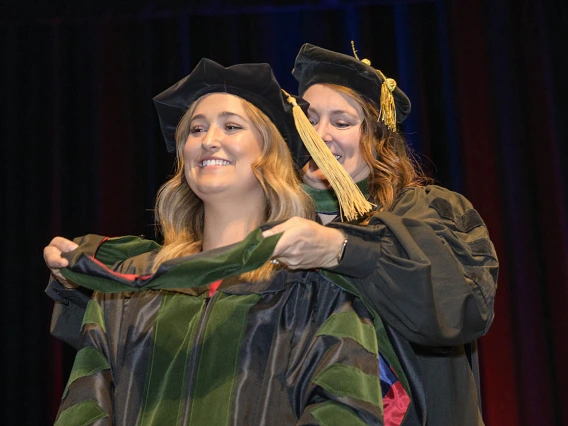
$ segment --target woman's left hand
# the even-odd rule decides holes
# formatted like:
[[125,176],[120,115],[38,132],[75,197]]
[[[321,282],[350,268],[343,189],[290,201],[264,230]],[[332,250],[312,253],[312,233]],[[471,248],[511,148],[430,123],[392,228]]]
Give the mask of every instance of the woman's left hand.
[[298,217],[294,217],[262,233],[263,238],[283,232],[275,248],[273,257],[290,268],[295,269],[329,268],[338,265],[338,254],[341,250],[345,239],[344,233],[336,229],[326,227],[310,220]]

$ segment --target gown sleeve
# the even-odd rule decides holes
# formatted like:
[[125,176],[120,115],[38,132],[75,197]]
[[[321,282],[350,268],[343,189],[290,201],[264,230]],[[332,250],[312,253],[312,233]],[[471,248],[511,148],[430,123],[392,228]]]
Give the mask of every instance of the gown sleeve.
[[[51,318],[50,331],[53,336],[64,341],[76,349],[78,349],[81,327],[81,323],[88,303],[92,295],[92,291],[84,288],[66,288],[61,284],[51,275],[45,292],[50,298],[54,300],[54,307]],[[82,246],[87,254],[95,256],[98,248],[105,241],[105,237],[93,234],[91,234],[81,237],[75,238],[74,242]]]
[[471,342],[486,333],[494,317],[494,302],[498,270],[497,257],[486,226],[478,213],[467,199],[459,194],[437,186],[408,189],[402,194],[392,210],[375,214],[367,226],[343,223],[333,223],[329,225],[343,231],[349,237],[344,256],[339,265],[329,270],[348,277],[366,302],[379,314],[385,322],[412,343],[427,346],[450,346]]
[[81,424],[87,424],[97,426],[113,425],[113,400],[112,395],[114,383],[111,370],[112,361],[107,338],[106,327],[103,310],[103,299],[105,295],[95,292],[92,299],[88,303],[83,321],[83,326],[80,349],[77,353],[71,373],[63,395],[61,403],[54,426],[69,426]]
[[54,306],[51,319],[50,331],[53,336],[64,341],[76,349],[78,349],[81,326],[81,322],[84,316],[86,308],[92,294],[91,290],[83,288],[75,288],[69,289],[60,284],[52,275],[45,291],[48,296],[54,300]]
[[[290,364],[287,381],[291,394],[292,405],[298,416],[297,425],[350,425],[354,426],[375,425],[382,425],[382,396],[379,378],[378,349],[377,337],[370,314],[364,307],[361,301],[353,296],[346,298],[326,295],[324,291],[317,295],[317,306],[304,300],[301,306],[295,312],[296,323],[295,338],[292,342]],[[304,309],[310,310],[304,322]]]
[[[53,336],[64,341],[77,349],[79,344],[79,338],[81,330],[81,325],[87,305],[92,295],[92,291],[81,287],[69,289],[60,284],[52,275],[45,292],[55,302],[50,325],[50,331]],[[133,236],[110,238],[94,234],[89,234],[74,239],[75,243],[79,244],[84,253],[95,258],[114,270],[122,267],[125,260],[142,253],[158,250],[159,245],[153,241]],[[120,250],[116,245],[112,242],[120,242]]]

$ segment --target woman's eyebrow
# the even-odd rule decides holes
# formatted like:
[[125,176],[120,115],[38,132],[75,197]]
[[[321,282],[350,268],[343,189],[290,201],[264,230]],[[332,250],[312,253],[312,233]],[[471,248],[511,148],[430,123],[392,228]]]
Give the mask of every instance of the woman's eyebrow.
[[[245,118],[238,114],[234,112],[226,111],[224,111],[220,113],[219,112],[218,117],[231,117],[233,116],[241,118],[242,120],[249,121],[245,119]],[[193,116],[191,120],[192,121],[199,119],[204,119],[206,118],[204,114],[198,114],[194,116]]]
[[191,118],[191,122],[195,121],[193,120],[201,119],[205,119],[205,116],[202,114],[198,114],[196,115]]
[[357,116],[356,112],[355,114],[351,112],[345,110],[337,109],[339,110],[334,110],[330,111],[330,114],[346,114],[352,116]]
[[234,112],[226,111],[224,111],[219,114],[219,117],[226,117],[235,116],[243,120],[247,121],[249,121],[245,119],[245,118],[238,114]]
[[[335,109],[337,110],[332,110],[328,112],[331,116],[331,114],[337,115],[342,114],[346,114],[352,116],[358,116],[356,112],[354,113],[341,109]],[[316,113],[316,114],[320,112],[321,111],[314,109],[316,108],[309,107],[308,110],[310,112]]]

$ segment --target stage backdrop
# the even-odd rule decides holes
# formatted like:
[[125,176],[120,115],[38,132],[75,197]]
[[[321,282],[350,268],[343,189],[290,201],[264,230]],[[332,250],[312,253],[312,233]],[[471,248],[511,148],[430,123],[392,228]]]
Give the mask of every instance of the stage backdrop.
[[348,0],[264,2],[212,0],[199,4],[186,1],[100,1],[88,8],[63,2],[20,2],[0,13],[0,96],[2,203],[2,416],[4,424],[39,425],[52,423],[73,358],[73,350],[48,335],[51,301],[42,293],[48,277],[41,251],[54,235],[71,237],[87,233],[111,235],[142,234],[154,238],[152,208],[155,191],[172,171],[172,157],[166,153],[151,98],[187,74],[203,56],[227,65],[239,62],[270,62],[284,88],[294,93],[296,86],[290,73],[296,53],[304,41],[349,54],[351,40],[355,41],[360,58],[369,58],[374,66],[395,79],[413,101],[413,111],[403,130],[427,169],[439,183],[468,196],[486,221],[501,261],[495,320],[490,332],[479,342],[484,417],[488,425],[568,425],[567,366],[568,255],[566,114],[567,96],[565,49],[566,12],[559,1],[366,1]]

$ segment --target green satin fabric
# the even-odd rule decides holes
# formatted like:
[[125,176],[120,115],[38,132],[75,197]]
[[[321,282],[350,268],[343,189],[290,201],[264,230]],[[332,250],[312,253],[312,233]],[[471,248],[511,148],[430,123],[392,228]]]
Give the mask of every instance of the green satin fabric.
[[[373,318],[358,298],[340,289],[314,271],[282,271],[276,273],[267,286],[261,287],[254,283],[225,281],[211,298],[208,292],[182,293],[165,289],[146,291],[143,285],[135,292],[130,286],[125,293],[95,292],[92,302],[100,308],[91,307],[83,331],[82,344],[97,350],[107,358],[112,371],[96,369],[92,374],[70,382],[69,391],[60,408],[60,419],[64,419],[86,399],[96,401],[105,418],[102,423],[153,425],[158,424],[216,425],[227,426],[238,424],[315,424],[317,420],[334,418],[352,424],[379,424],[382,409],[377,356],[377,338],[373,330]],[[242,244],[225,249],[213,256],[211,251],[166,265],[168,273],[155,274],[153,285],[160,285],[163,279],[176,280],[185,273],[186,287],[193,287],[187,273],[202,283],[211,279],[197,276],[209,265],[216,269],[215,275],[220,276],[270,258],[277,238],[262,240],[258,229]],[[114,274],[91,257],[98,252],[89,252],[90,256],[72,256],[70,267],[83,282],[106,287]],[[125,261],[118,270],[143,274],[149,269],[144,257],[132,270]],[[109,241],[96,236],[89,245],[104,250]],[[88,421],[89,412],[80,412],[73,420]],[[91,362],[73,367],[80,372],[92,366]],[[113,250],[119,250],[119,240],[112,240]],[[227,270],[216,263],[232,262]],[[89,274],[95,276],[94,282],[87,279]]]
[[[314,201],[316,205],[316,212],[323,214],[334,214],[338,215],[340,211],[338,199],[333,189],[319,190],[321,189],[315,189],[303,183],[303,188]],[[357,185],[367,199],[369,195],[368,190],[368,183],[367,179],[357,182]]]
[[[114,273],[102,263],[94,259],[79,249],[63,255],[69,260],[69,266],[60,270],[63,276],[85,288],[107,293],[128,292],[152,289],[179,289],[200,287],[227,277],[238,275],[257,269],[269,261],[281,234],[263,238],[260,227],[249,234],[244,240],[237,244],[219,249],[184,257],[177,258],[163,263],[155,274],[146,276]],[[131,237],[126,237],[127,253],[129,257],[148,252],[148,247],[146,240],[141,240],[137,250],[136,243]],[[125,254],[119,253],[122,238],[106,240],[102,246],[105,250],[113,252],[113,258],[126,258]]]

